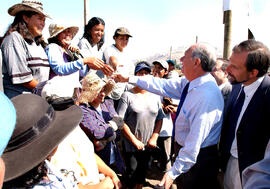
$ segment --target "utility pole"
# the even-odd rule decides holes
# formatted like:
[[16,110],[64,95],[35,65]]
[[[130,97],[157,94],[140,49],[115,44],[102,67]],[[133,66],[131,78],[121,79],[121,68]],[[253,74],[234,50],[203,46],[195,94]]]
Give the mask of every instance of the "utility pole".
[[196,36],[196,45],[198,42],[198,36]]
[[172,59],[172,45],[170,48],[170,59]]
[[89,16],[89,8],[88,10],[89,6],[89,0],[84,0],[84,25],[86,25],[88,21],[88,16],[89,18],[88,14]]
[[223,57],[224,59],[228,59],[231,53],[231,41],[232,25],[232,11],[230,10],[225,10],[224,13],[223,17],[224,31],[224,42]]

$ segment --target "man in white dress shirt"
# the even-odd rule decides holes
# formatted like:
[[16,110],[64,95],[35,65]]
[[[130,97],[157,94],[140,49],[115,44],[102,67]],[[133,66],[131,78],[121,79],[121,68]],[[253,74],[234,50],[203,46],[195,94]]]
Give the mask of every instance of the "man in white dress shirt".
[[[214,78],[210,73],[216,65],[216,59],[215,50],[207,44],[195,44],[186,50],[184,55],[181,59],[183,66],[182,71],[186,77],[170,79],[155,78],[151,76],[138,77],[134,76],[127,78],[120,75],[114,75],[115,81],[128,82],[137,85],[142,88],[160,95],[180,99],[179,107],[181,108],[175,122],[175,147],[177,156],[175,162],[170,170],[166,172],[161,181],[160,185],[164,185],[165,189],[169,189],[175,179],[176,179],[177,188],[218,188],[217,178],[218,168],[218,161],[217,144],[219,139],[222,121],[222,112],[224,105],[223,97],[216,83]],[[186,94],[186,98],[184,99],[182,94]]]

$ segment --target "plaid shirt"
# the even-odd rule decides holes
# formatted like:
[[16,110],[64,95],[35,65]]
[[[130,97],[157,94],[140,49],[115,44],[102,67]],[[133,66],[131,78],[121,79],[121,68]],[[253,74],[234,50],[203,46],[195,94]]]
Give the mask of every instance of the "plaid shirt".
[[[82,129],[90,139],[91,140],[97,139],[97,140],[105,138],[110,137],[106,131],[109,128],[111,128],[109,124],[106,123],[111,120],[115,114],[117,114],[114,108],[113,100],[109,99],[105,99],[105,101],[99,105],[102,111],[102,115],[93,107],[85,104],[81,104],[80,107],[83,112],[83,118],[80,124],[80,125]],[[124,174],[125,170],[124,164],[118,148],[115,142],[111,141],[106,145],[104,149],[97,151],[96,152],[107,165],[110,165],[111,145],[113,145],[113,150],[114,148],[116,167],[117,165],[118,172]],[[113,131],[111,134],[114,135]],[[105,136],[105,132],[106,134],[108,136]]]
[[83,112],[83,118],[80,124],[80,125],[87,135],[88,136],[92,136],[96,139],[101,139],[104,137],[106,129],[110,127],[108,123],[108,121],[112,120],[113,116],[117,114],[115,110],[113,105],[113,101],[106,98],[104,102],[100,104],[100,107],[102,111],[102,115],[93,107],[85,104],[81,104],[80,107]]

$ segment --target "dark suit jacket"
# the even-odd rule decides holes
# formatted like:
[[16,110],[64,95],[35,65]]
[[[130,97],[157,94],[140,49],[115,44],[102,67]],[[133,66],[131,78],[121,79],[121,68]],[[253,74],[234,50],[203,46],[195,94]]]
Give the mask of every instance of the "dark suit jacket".
[[[262,159],[263,159],[265,149],[270,137],[270,77],[266,76],[256,91],[243,115],[236,133],[237,137],[238,158],[239,164],[240,174],[248,166]],[[230,151],[232,143],[230,137],[236,137],[231,135],[231,129],[229,123],[230,115],[233,103],[235,102],[241,88],[241,84],[234,86],[230,96],[228,100],[228,106],[224,115],[223,124],[221,134],[220,145],[219,145],[221,157],[221,168],[225,171],[228,160],[230,156]]]
[[225,85],[221,90],[221,92],[223,96],[224,100],[224,107],[226,107],[228,99],[232,90],[232,85],[228,82],[227,81]]

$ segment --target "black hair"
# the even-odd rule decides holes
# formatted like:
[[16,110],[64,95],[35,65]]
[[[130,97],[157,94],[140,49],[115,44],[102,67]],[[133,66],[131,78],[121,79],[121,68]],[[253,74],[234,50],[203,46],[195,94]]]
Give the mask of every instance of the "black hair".
[[46,176],[47,176],[47,169],[45,165],[45,161],[42,162],[35,167],[21,176],[18,177],[9,181],[3,183],[3,189],[18,188],[24,188],[28,189],[32,188],[37,184]]
[[[92,18],[88,21],[87,25],[85,25],[83,37],[87,39],[89,43],[93,46],[94,45],[92,41],[92,38],[90,30],[96,25],[103,24],[101,25],[105,26],[105,24],[104,20],[98,17],[94,17]],[[98,50],[103,46],[104,42],[104,34],[103,36],[99,42],[97,44]]]
[[2,39],[1,40],[1,44],[3,40],[7,35],[8,35],[13,32],[16,31],[21,34],[24,39],[28,44],[32,44],[34,41],[38,44],[36,45],[41,44],[45,49],[46,44],[42,36],[39,36],[34,39],[33,38],[29,31],[27,27],[27,23],[24,21],[23,16],[24,15],[30,18],[32,16],[37,14],[39,14],[33,11],[22,11],[18,13],[17,13],[12,24],[11,23],[7,30]]

